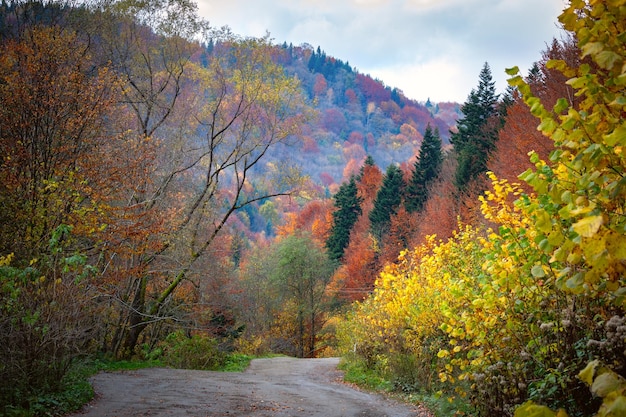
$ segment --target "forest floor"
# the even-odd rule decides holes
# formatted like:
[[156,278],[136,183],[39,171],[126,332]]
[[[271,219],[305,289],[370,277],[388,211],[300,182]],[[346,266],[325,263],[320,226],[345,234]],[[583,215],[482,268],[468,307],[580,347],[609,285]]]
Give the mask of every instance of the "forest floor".
[[155,368],[132,371],[98,373],[91,381],[96,393],[95,399],[74,416],[104,417],[165,416],[177,417],[188,416],[210,416],[293,417],[297,416],[350,417],[430,417],[427,411],[374,394],[356,389],[342,382],[342,373],[337,368],[339,360],[335,358],[315,359],[300,359],[280,357],[253,360],[245,373],[234,373]]

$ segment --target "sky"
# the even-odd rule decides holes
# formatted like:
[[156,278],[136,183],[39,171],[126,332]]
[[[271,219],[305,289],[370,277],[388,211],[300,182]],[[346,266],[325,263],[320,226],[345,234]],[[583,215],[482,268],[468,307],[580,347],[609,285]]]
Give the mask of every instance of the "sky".
[[199,12],[215,29],[227,25],[235,35],[261,37],[268,33],[276,44],[285,42],[298,46],[306,43],[315,48],[319,47],[329,55],[348,63],[358,71],[383,81],[385,85],[402,90],[408,98],[423,102],[429,99],[435,102],[451,101],[461,103],[465,102],[470,92],[478,86],[478,76],[485,62],[489,63],[498,93],[507,88],[505,69],[518,65],[524,75],[533,63],[537,61],[552,39],[562,37],[557,17],[566,6],[566,0],[197,0]]

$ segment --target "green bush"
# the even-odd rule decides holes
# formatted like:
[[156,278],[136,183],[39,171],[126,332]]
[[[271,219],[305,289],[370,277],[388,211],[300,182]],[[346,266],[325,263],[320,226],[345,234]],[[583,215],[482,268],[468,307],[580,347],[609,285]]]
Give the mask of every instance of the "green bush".
[[223,367],[226,363],[227,355],[219,350],[217,341],[209,336],[198,334],[189,337],[182,331],[178,331],[169,335],[163,343],[163,362],[168,366],[185,369],[213,370],[217,370]]

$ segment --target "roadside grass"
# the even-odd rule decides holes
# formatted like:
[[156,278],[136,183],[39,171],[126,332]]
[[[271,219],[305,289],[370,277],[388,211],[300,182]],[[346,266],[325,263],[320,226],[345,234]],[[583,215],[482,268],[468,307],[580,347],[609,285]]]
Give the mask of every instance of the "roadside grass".
[[56,392],[43,393],[24,399],[21,406],[9,405],[0,408],[0,414],[8,417],[61,416],[78,410],[93,398],[94,392],[88,378],[101,371],[131,370],[150,367],[162,366],[162,362],[157,360],[131,361],[119,361],[97,358],[81,358],[74,361],[61,381],[61,389]]
[[382,373],[368,368],[360,361],[345,357],[340,362],[339,369],[344,371],[344,381],[369,391],[377,392],[404,402],[410,403],[425,408],[433,417],[468,416],[472,416],[473,414],[467,401],[457,396],[448,396],[439,392],[428,392],[424,390],[416,390],[409,392],[404,392],[396,388],[395,384],[391,381],[385,378]]
[[361,362],[347,360],[343,357],[339,365],[340,370],[344,371],[344,381],[358,386],[371,391],[390,393],[393,388],[393,384],[389,381],[385,379],[377,372],[364,366]]

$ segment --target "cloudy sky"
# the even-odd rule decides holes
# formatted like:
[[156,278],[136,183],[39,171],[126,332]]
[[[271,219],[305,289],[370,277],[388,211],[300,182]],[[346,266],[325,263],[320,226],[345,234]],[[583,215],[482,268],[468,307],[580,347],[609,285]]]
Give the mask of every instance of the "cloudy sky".
[[263,36],[267,31],[276,43],[288,42],[297,46],[306,43],[350,64],[360,72],[382,80],[387,86],[400,88],[410,99],[464,102],[472,88],[477,86],[479,73],[484,63],[489,62],[498,91],[502,91],[506,86],[505,68],[517,65],[524,71],[534,62],[540,59],[541,53],[554,37],[561,38],[557,17],[566,5],[565,0],[198,0],[199,11],[214,27],[229,26],[234,33],[245,36]]

